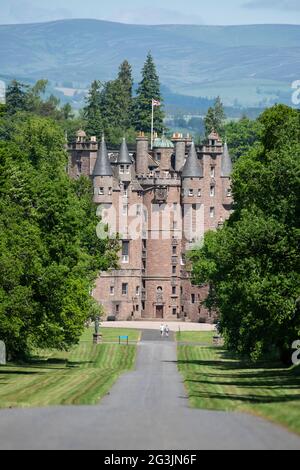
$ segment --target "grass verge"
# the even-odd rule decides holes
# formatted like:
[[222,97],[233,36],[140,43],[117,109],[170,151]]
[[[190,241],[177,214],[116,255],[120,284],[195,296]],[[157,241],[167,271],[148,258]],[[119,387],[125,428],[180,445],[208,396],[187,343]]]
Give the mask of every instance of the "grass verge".
[[190,345],[178,345],[178,359],[179,369],[184,378],[191,405],[200,409],[235,411],[243,411],[258,415],[280,424],[295,432],[300,434],[300,368],[285,369],[279,364],[261,363],[255,365],[241,362],[222,348],[194,346]]
[[[19,407],[40,407],[56,405],[88,405],[97,404],[100,400],[110,389],[121,374],[134,368],[136,357],[136,345],[122,345],[105,343],[100,345],[92,345],[91,331],[86,331],[82,337],[80,343],[69,352],[51,351],[39,351],[38,355],[25,365],[11,364],[0,367],[0,408]],[[109,340],[112,336],[111,331],[103,332],[105,339]],[[119,331],[114,329],[113,337],[123,335],[123,330]],[[130,337],[139,339],[139,331]]]
[[213,344],[213,337],[217,334],[216,331],[195,331],[191,332],[177,332],[176,335],[177,342],[190,343],[202,343]]

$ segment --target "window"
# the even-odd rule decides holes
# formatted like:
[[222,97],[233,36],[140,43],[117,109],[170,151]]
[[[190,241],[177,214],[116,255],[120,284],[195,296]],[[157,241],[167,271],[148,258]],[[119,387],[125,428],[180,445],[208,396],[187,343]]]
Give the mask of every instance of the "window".
[[231,197],[232,195],[232,191],[233,190],[229,189],[227,191],[227,197]]
[[112,187],[109,187],[108,191],[108,195],[112,195]]
[[210,209],[210,218],[214,218],[215,216],[215,209],[216,208],[212,207]]
[[99,195],[104,195],[104,187],[100,187],[99,190]]
[[215,167],[213,166],[211,166],[211,177],[214,178],[215,178]]
[[139,312],[139,305],[136,305],[136,309],[135,307],[136,312]]
[[176,295],[177,291],[177,290],[176,286],[173,286],[172,289],[172,295]]
[[176,256],[177,254],[177,248],[178,247],[174,246],[172,248],[172,254]]
[[210,196],[213,197],[215,196],[215,186],[211,185],[210,188]]
[[173,223],[173,230],[177,230],[178,226],[178,224],[175,220]]
[[129,261],[129,241],[123,241],[122,244],[122,262],[124,263],[128,263]]
[[137,286],[136,289],[136,296],[139,296],[140,294],[140,286]]
[[182,296],[183,294],[183,287],[181,285],[180,292]]
[[141,215],[141,205],[138,204],[136,207],[136,215],[139,216]]
[[172,313],[174,315],[178,314],[177,313],[177,309],[175,308],[173,308]]
[[130,174],[130,165],[126,165],[126,174]]
[[121,307],[117,304],[116,303],[115,308],[116,314],[120,313],[119,312],[119,307]]
[[123,205],[122,211],[123,215],[127,216],[128,212],[128,206],[127,205]]
[[161,153],[157,153],[156,156],[156,161],[159,162],[161,161]]
[[194,193],[193,189],[189,189],[189,197],[193,197]]
[[122,295],[128,295],[128,285],[127,283],[123,283],[122,286]]
[[110,289],[110,295],[114,295],[114,286],[111,286]]
[[128,196],[128,187],[129,185],[128,184],[124,184],[124,190],[123,188],[124,194],[124,196]]
[[120,169],[119,170],[120,174],[124,174],[125,170],[124,165],[120,165]]
[[172,266],[172,275],[176,275],[177,271],[177,267],[176,266]]
[[198,191],[198,197],[201,197],[202,193],[200,188]]
[[195,294],[191,294],[191,300],[192,304],[195,304]]
[[158,287],[157,288],[157,293],[162,293],[163,292],[163,288],[160,286]]

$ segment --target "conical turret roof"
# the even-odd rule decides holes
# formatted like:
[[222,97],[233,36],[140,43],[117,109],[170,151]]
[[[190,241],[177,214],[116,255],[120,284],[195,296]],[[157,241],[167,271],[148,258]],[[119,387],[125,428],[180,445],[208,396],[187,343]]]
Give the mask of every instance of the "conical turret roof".
[[192,143],[188,157],[183,168],[182,175],[183,178],[199,178],[203,177],[203,172],[198,159],[194,142],[192,142]]
[[113,176],[112,168],[109,159],[106,145],[104,137],[103,136],[102,141],[100,147],[97,154],[97,158],[93,174],[94,177],[99,176]]
[[227,143],[225,142],[224,146],[224,150],[221,159],[221,176],[224,177],[230,177],[232,172],[233,167],[231,157],[230,157]]
[[132,164],[132,160],[129,154],[128,148],[126,143],[126,139],[124,137],[121,145],[120,150],[118,157],[117,163],[120,164],[128,164],[126,165]]

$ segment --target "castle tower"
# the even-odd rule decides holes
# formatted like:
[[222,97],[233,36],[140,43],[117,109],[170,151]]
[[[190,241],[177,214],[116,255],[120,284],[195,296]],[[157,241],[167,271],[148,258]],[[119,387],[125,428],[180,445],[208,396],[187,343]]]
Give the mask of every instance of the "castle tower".
[[[184,237],[187,242],[191,243],[195,242],[197,236],[201,238],[203,234],[200,225],[203,221],[201,218],[201,210],[203,203],[203,169],[198,158],[194,142],[192,142],[187,160],[184,165],[181,176],[182,178],[182,200],[184,215],[183,221]],[[198,226],[195,225],[197,222]]]
[[159,165],[161,172],[168,172],[176,169],[172,167],[172,158],[174,151],[174,145],[164,134],[161,138],[157,138],[154,140],[153,151],[154,159]]
[[112,204],[113,180],[113,173],[111,165],[109,159],[106,145],[104,137],[103,137],[98,151],[95,166],[92,175],[93,179],[94,195],[94,202],[98,204]]

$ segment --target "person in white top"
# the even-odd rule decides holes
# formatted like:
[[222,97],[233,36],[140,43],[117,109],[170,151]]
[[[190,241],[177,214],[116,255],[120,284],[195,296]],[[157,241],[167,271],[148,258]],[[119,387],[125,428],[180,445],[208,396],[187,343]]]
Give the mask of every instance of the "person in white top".
[[165,333],[165,327],[162,323],[160,327],[161,336],[163,337]]

